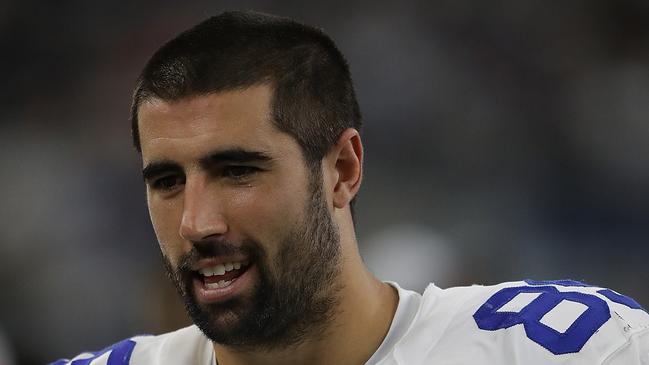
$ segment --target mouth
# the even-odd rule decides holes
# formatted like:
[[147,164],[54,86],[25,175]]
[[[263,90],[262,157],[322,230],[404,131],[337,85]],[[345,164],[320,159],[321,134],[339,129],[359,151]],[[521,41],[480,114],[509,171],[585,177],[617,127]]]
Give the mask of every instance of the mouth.
[[195,292],[198,301],[206,304],[223,301],[231,298],[241,292],[249,285],[250,281],[251,272],[254,267],[248,259],[241,261],[233,261],[217,263],[211,263],[203,264],[200,269],[193,271],[194,276],[193,280]]

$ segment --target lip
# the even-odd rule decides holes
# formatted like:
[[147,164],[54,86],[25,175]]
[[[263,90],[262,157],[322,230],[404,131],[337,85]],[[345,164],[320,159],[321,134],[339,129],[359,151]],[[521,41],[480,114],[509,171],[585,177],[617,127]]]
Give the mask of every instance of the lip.
[[250,261],[248,257],[242,256],[232,256],[230,257],[221,257],[215,258],[203,259],[199,261],[195,264],[191,266],[191,271],[198,271],[202,269],[215,266],[221,264],[238,262],[242,262]]
[[204,304],[208,304],[220,302],[230,299],[240,294],[249,289],[252,285],[253,277],[257,271],[255,264],[251,264],[242,275],[236,278],[229,286],[222,288],[209,289],[205,286],[201,275],[193,279],[194,291],[198,302]]

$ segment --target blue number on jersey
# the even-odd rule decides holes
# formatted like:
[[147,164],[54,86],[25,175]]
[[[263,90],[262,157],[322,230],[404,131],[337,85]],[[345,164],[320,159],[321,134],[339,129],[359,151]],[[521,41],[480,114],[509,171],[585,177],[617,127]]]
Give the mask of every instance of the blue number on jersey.
[[[602,289],[597,291],[597,293],[602,295],[608,299],[616,303],[621,304],[628,307],[632,309],[639,309],[649,313],[646,309],[641,306],[640,304],[630,297],[618,293],[609,289]],[[530,285],[551,285],[549,284],[565,287],[593,287],[592,285],[586,284],[578,281],[570,280],[541,281],[530,280],[526,280],[524,281]]]
[[59,360],[49,365],[89,365],[94,360],[108,352],[110,352],[107,361],[107,365],[128,365],[130,360],[131,355],[136,344],[133,340],[125,340],[108,347],[101,351],[92,353],[93,356],[89,358],[76,360],[69,362],[66,360]]
[[[502,289],[496,293],[484,304],[477,310],[473,317],[480,329],[493,331],[510,327],[519,324],[523,324],[527,337],[557,355],[562,354],[579,352],[592,335],[610,318],[610,309],[605,301],[595,295],[578,292],[562,292],[551,286],[522,286]],[[563,300],[567,300],[583,304],[588,308],[570,325],[566,331],[562,333],[541,323],[542,318]],[[536,293],[541,294],[519,312],[497,311],[520,293]],[[612,301],[636,309],[644,309],[636,302],[630,298],[607,289],[602,289],[597,292]],[[567,286],[588,287],[589,285],[570,280],[552,281],[532,281],[528,280],[527,283],[533,285],[542,285],[553,284],[561,286]]]

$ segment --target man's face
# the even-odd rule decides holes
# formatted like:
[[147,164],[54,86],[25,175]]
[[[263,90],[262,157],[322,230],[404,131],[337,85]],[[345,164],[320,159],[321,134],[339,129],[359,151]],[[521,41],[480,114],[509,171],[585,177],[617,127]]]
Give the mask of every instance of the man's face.
[[271,89],[267,86],[255,86],[248,89],[191,97],[173,103],[154,99],[139,107],[139,127],[149,212],[169,274],[183,298],[190,316],[209,338],[218,343],[231,346],[272,348],[298,342],[307,334],[322,328],[333,313],[339,289],[340,248],[339,237],[324,196],[320,167],[307,169],[299,146],[293,138],[277,129],[270,121]]

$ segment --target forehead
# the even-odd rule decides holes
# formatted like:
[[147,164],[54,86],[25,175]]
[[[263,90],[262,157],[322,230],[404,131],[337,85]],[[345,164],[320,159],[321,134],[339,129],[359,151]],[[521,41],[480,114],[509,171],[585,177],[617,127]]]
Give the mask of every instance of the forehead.
[[236,148],[281,153],[296,147],[297,143],[291,136],[279,130],[271,121],[270,103],[272,95],[271,87],[265,85],[258,85],[246,89],[194,96],[175,101],[165,101],[158,99],[153,99],[142,104],[138,111],[138,125],[142,150],[143,163],[159,159],[169,159],[178,160],[198,158],[204,154],[216,149]]

